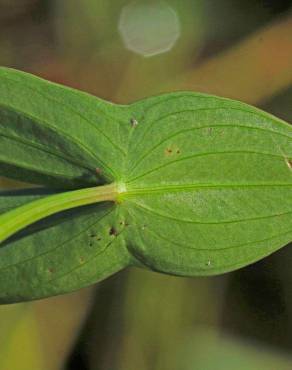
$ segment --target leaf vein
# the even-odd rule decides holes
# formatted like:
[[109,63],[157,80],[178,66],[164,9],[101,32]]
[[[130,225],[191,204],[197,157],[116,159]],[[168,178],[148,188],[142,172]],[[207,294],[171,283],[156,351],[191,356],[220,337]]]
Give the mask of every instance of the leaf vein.
[[267,156],[278,158],[283,158],[283,155],[278,154],[274,154],[262,152],[250,151],[220,151],[218,152],[205,152],[197,153],[193,155],[180,158],[166,163],[162,165],[152,169],[146,172],[127,181],[127,185],[138,179],[140,179],[151,173],[156,172],[156,171],[173,164],[194,158],[196,158],[211,155],[216,155],[237,154],[253,154]]
[[62,134],[63,137],[76,145],[82,150],[88,154],[91,158],[99,162],[115,177],[116,175],[113,169],[98,157],[87,147],[74,137],[73,137],[62,130],[56,130],[56,128],[47,122],[43,120],[38,120],[38,118],[31,115],[26,112],[23,112],[9,105],[7,105],[0,103],[0,106],[6,107],[7,108],[12,109],[22,115],[34,121],[40,121],[42,124],[42,126],[47,127],[58,135]]
[[[91,224],[87,227],[75,235],[65,241],[65,242],[58,244],[53,248],[49,250],[34,256],[27,259],[22,260],[18,262],[7,266],[1,267],[0,268],[0,272],[1,272],[12,267],[15,267],[43,256],[49,254],[53,252],[64,245],[71,242],[85,232],[102,220],[103,218],[107,216],[112,212],[113,212],[114,208],[113,207],[110,211],[103,215],[97,220],[96,220]],[[92,218],[92,215],[85,219],[85,223],[86,221]],[[1,253],[1,247],[0,249],[0,255]]]
[[212,252],[223,251],[241,248],[246,246],[271,240],[291,233],[292,229],[290,228],[279,234],[274,235],[268,238],[252,241],[231,246],[227,247],[219,248],[200,248],[192,247],[188,245],[176,242],[165,237],[157,233],[156,231],[152,230],[148,227],[144,230],[167,242],[171,244],[173,244],[183,248],[184,249],[203,252],[205,251]]
[[288,212],[286,212],[279,214],[275,214],[266,216],[252,217],[244,219],[231,220],[227,221],[211,222],[205,222],[197,221],[182,219],[164,214],[153,210],[152,208],[142,205],[136,201],[130,201],[134,204],[139,208],[140,208],[146,212],[151,213],[157,216],[178,222],[185,223],[193,224],[206,225],[215,225],[228,224],[244,222],[254,221],[271,218],[275,217],[284,216],[291,214],[292,214],[292,210]]
[[[110,144],[118,150],[125,156],[127,156],[126,155],[125,151],[116,144],[110,140],[110,138],[97,126],[93,124],[86,117],[76,110],[73,109],[70,105],[63,102],[46,94],[45,94],[38,89],[34,89],[32,88],[28,85],[18,80],[13,79],[6,76],[2,76],[1,78],[3,78],[7,80],[21,85],[27,89],[37,93],[44,98],[48,100],[58,104],[62,106],[78,116],[82,119],[90,126],[97,131],[107,139]],[[106,115],[104,111],[100,110],[104,116],[108,116],[111,120],[117,121],[115,117],[110,117],[107,113]],[[67,89],[71,90],[70,88]]]
[[147,151],[144,155],[137,159],[136,163],[130,168],[129,173],[129,177],[133,173],[134,169],[146,158],[152,153],[152,151],[156,149],[161,145],[167,141],[174,138],[175,137],[185,133],[194,131],[209,128],[226,127],[239,128],[237,127],[243,128],[272,133],[277,135],[291,139],[292,139],[292,137],[289,136],[284,134],[277,131],[265,129],[266,128],[248,126],[244,125],[237,125],[217,124],[215,125],[211,125],[196,127],[191,128],[178,131],[167,137],[163,139],[158,143]]

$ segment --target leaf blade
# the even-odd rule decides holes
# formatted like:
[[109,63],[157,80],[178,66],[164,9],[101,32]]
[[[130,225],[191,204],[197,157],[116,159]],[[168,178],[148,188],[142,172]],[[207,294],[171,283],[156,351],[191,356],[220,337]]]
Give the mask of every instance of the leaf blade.
[[[120,162],[125,156],[124,140],[120,139],[126,135],[129,129],[129,119],[127,107],[117,106],[87,94],[49,82],[23,72],[1,67],[0,72],[0,113],[1,145],[4,151],[1,151],[2,173],[21,180],[29,175],[33,176],[33,181],[46,185],[69,187],[109,182],[120,174]],[[26,138],[26,146],[21,150],[24,140]],[[11,148],[13,141],[18,140],[18,143]],[[49,168],[51,173],[47,174],[44,167]],[[21,173],[23,166],[25,171]],[[29,164],[31,168],[26,168]],[[57,173],[59,168],[61,173]]]
[[127,188],[128,193],[123,196],[132,220],[137,225],[134,237],[129,236],[130,250],[138,258],[141,263],[155,270],[182,275],[206,275],[226,272],[253,262],[269,254],[292,241],[292,172],[289,162],[292,157],[292,130],[288,124],[266,113],[242,103],[226,99],[190,93],[172,93],[136,103],[133,107],[143,129],[133,136],[129,157]]
[[[0,303],[10,303],[38,299],[73,291],[101,280],[129,265],[131,258],[126,248],[123,233],[123,225],[119,225],[119,209],[111,203],[106,202],[97,205],[87,206],[56,214],[33,225],[1,245],[0,252]],[[28,196],[19,196],[23,199],[15,200],[15,196],[5,200],[4,204],[18,204],[40,197],[31,195]],[[118,231],[114,236],[110,231],[113,227]]]
[[[173,93],[151,98],[123,107],[114,105],[75,91],[57,86],[18,72],[4,72],[9,74],[9,94],[4,94],[12,106],[7,110],[2,100],[2,119],[21,112],[21,119],[15,117],[8,130],[11,136],[23,125],[23,132],[18,135],[18,142],[29,140],[30,160],[25,155],[26,147],[21,156],[15,148],[10,155],[6,155],[5,173],[13,173],[30,161],[36,165],[36,177],[42,182],[52,186],[78,187],[83,183],[115,181],[119,186],[120,195],[117,203],[110,206],[106,203],[59,214],[29,228],[23,233],[13,238],[0,249],[0,287],[3,302],[34,299],[71,291],[98,281],[127,266],[133,265],[175,275],[210,275],[227,272],[254,262],[287,244],[292,240],[292,129],[288,124],[251,106],[231,100],[191,92]],[[51,159],[45,169],[41,169],[40,160],[32,151],[33,145]],[[90,250],[91,237],[89,231],[102,232],[102,243],[96,243]],[[44,111],[27,100],[28,91],[36,97],[40,107],[45,107]],[[23,163],[13,168],[8,159],[18,156],[19,161],[23,158]],[[96,178],[95,166],[102,168],[104,178]],[[16,85],[23,89],[19,102],[15,94]],[[42,119],[49,111],[50,126],[44,125]],[[35,120],[28,114],[31,108],[37,116]],[[57,99],[48,96],[58,90]],[[62,163],[57,161],[60,147]],[[44,172],[54,170],[52,178]],[[62,169],[62,176],[58,176],[57,169]],[[74,116],[74,126],[68,119]],[[21,169],[26,176],[31,172]]]

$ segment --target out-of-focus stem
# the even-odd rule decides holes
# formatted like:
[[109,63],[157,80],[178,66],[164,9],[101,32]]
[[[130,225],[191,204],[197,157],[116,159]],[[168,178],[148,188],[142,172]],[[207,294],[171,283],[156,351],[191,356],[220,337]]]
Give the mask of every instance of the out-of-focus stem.
[[196,90],[241,100],[252,104],[265,100],[271,96],[288,87],[292,84],[292,16],[280,20],[261,29],[228,50],[207,60],[193,70],[179,77],[176,85],[178,90]]

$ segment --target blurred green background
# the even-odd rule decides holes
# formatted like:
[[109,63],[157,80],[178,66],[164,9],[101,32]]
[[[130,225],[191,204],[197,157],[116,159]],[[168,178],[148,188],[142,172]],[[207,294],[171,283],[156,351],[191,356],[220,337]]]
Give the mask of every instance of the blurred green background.
[[[66,85],[81,89],[114,102],[127,103],[151,95],[174,90],[194,90],[238,99],[258,106],[292,123],[292,2],[287,0],[140,0],[0,0],[0,65],[17,68]],[[30,303],[0,306],[0,370],[56,370],[60,369],[107,370],[292,370],[292,250],[287,247],[262,261],[241,270],[218,277],[204,278],[179,278],[136,269],[130,269],[94,286],[75,293]],[[1,188],[14,188],[28,186],[1,178]]]

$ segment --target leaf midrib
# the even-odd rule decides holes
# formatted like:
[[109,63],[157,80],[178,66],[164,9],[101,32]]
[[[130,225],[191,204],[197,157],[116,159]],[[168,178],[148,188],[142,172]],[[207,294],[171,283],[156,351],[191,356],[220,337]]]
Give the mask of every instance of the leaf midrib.
[[155,193],[182,192],[191,191],[198,189],[204,189],[208,188],[212,189],[231,188],[242,188],[247,187],[245,188],[270,187],[292,187],[292,182],[290,183],[246,183],[238,184],[234,183],[228,184],[192,184],[176,185],[172,185],[152,187],[148,187],[132,189],[124,191],[119,194],[119,199],[122,200],[127,198],[127,197],[148,195]]

